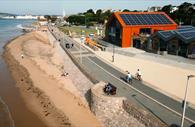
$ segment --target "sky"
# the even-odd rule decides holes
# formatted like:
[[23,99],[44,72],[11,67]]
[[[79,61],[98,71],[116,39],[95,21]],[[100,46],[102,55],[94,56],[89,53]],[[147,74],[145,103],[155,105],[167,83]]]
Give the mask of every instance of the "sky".
[[154,6],[162,6],[170,4],[175,5],[179,5],[184,2],[195,3],[195,0],[0,0],[0,12],[10,13],[15,14],[24,14],[43,15],[47,15],[45,14],[54,15],[52,14],[58,15],[62,15],[64,9],[67,15],[74,14],[81,12],[83,12],[91,8],[95,10],[100,9],[118,9],[141,10],[145,10],[149,7]]

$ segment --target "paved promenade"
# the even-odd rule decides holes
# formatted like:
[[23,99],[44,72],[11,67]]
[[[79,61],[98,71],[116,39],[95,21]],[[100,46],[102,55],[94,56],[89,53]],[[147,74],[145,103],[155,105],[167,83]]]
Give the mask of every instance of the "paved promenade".
[[[64,42],[61,43],[63,44],[70,43],[74,43],[74,47],[66,50],[68,50],[79,60],[89,73],[99,81],[103,81],[112,83],[114,85],[118,87],[117,91],[119,94],[119,96],[124,96],[126,97],[139,107],[144,109],[150,112],[157,117],[170,126],[176,124],[176,125],[180,125],[182,107],[180,102],[173,99],[150,87],[147,85],[145,85],[139,81],[133,80],[133,85],[130,85],[126,83],[123,79],[126,75],[122,69],[114,65],[109,63],[111,56],[109,56],[109,60],[104,60],[98,56],[102,55],[101,57],[107,58],[101,54],[98,55],[96,52],[92,52],[89,48],[79,44],[80,41],[78,42],[71,39],[66,36],[65,37]],[[188,121],[187,119],[185,122],[185,126],[188,127],[195,121],[195,110],[191,108],[187,108],[187,112],[186,112]]]

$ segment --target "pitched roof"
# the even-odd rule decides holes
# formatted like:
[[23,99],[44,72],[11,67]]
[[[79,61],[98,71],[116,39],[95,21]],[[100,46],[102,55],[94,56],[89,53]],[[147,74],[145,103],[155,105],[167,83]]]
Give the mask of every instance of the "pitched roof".
[[163,12],[115,12],[113,15],[116,17],[119,22],[123,27],[128,26],[149,26],[166,25],[177,25],[170,17]]
[[181,27],[181,26],[177,28],[179,29],[168,31],[158,31],[157,34],[162,39],[165,41],[167,41],[173,38],[174,37],[176,37],[180,39],[186,43],[186,44],[192,42],[190,41],[195,41],[195,27],[191,26],[183,26]]

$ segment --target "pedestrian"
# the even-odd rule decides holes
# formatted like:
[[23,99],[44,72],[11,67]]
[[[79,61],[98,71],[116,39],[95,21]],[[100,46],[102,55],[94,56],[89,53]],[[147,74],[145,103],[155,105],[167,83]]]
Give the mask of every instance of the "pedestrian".
[[129,71],[128,73],[127,71],[127,81],[128,83],[132,81],[132,76]]
[[141,73],[140,69],[137,69],[136,78],[139,80],[141,80]]
[[74,45],[74,44],[72,42],[71,47],[72,49]]
[[22,60],[24,57],[24,55],[22,53],[21,56]]

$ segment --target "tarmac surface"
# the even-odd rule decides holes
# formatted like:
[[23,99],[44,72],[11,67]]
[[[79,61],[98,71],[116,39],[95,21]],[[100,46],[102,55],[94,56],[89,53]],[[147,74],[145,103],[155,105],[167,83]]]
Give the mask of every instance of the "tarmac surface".
[[[67,48],[66,50],[69,50],[72,55],[81,62],[84,67],[85,65],[86,71],[90,74],[92,73],[95,79],[99,81],[102,81],[109,82],[115,86],[117,87],[117,91],[119,96],[122,96],[127,98],[139,107],[144,109],[150,112],[161,120],[165,123],[170,126],[177,125],[179,126],[181,121],[181,115],[176,114],[175,112],[182,114],[182,104],[179,102],[145,85],[141,82],[134,79],[133,80],[133,85],[127,84],[124,80],[126,76],[126,75],[116,68],[110,65],[99,58],[95,56],[95,54],[83,46],[83,44],[81,45],[77,42],[67,36],[64,36],[64,40],[65,41],[61,42],[64,46],[68,43],[72,43],[75,45],[71,48]],[[195,110],[189,107],[186,110],[186,115],[189,120],[185,120],[185,127],[189,127],[194,123],[191,121],[195,121]]]

